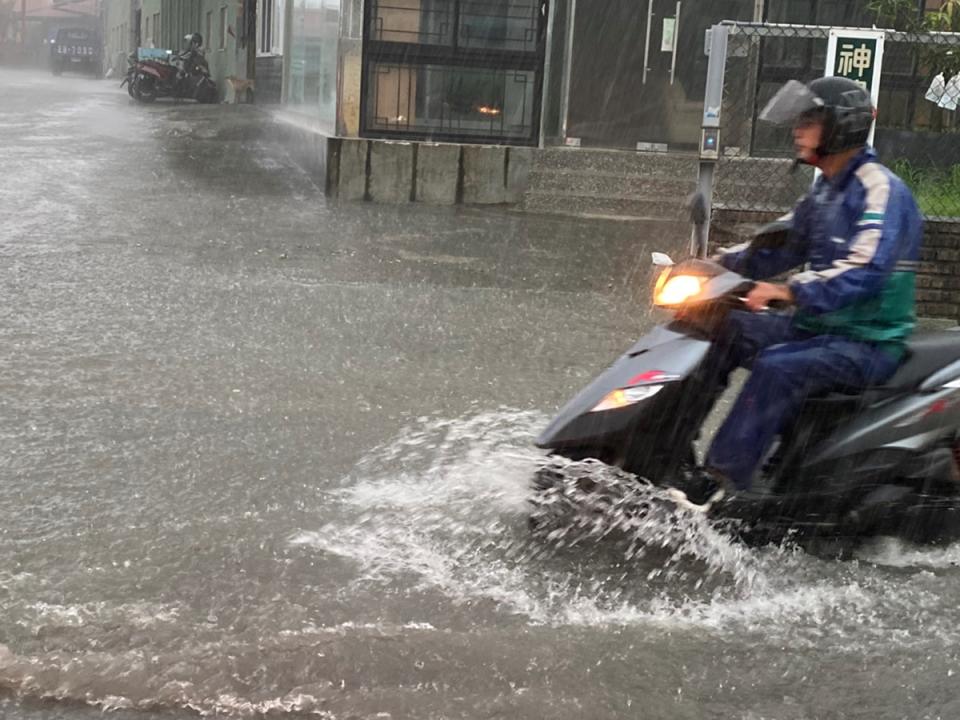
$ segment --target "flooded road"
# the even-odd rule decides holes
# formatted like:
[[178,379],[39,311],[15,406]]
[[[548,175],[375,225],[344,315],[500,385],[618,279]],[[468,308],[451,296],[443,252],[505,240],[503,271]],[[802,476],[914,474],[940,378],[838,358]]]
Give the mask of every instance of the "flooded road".
[[0,70],[0,289],[0,715],[17,720],[82,720],[112,709],[116,718],[258,717],[391,718],[955,718],[960,716],[960,547],[920,550],[880,542],[846,563],[781,548],[747,550],[690,517],[643,529],[646,550],[637,553],[634,538],[553,546],[529,537],[525,514],[529,477],[539,457],[531,441],[558,406],[653,323],[647,299],[650,249],[679,253],[688,236],[682,225],[582,222],[499,211],[327,204],[315,183],[274,142],[270,122],[246,107],[133,106],[114,83]]

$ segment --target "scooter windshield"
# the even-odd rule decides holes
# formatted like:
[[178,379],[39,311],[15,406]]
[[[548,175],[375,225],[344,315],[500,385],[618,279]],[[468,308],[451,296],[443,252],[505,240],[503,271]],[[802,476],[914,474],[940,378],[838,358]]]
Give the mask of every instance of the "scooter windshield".
[[817,109],[824,106],[824,102],[805,85],[797,80],[791,80],[784,85],[770,101],[761,113],[759,119],[776,125],[791,126],[795,124],[803,114]]

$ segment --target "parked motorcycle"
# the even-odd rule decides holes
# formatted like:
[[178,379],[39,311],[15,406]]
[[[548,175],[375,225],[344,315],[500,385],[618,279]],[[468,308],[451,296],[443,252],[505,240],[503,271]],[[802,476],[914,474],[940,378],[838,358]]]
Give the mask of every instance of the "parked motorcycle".
[[159,97],[168,97],[192,99],[202,103],[215,103],[218,97],[216,84],[210,76],[208,63],[204,55],[202,37],[198,32],[185,37],[189,46],[181,53],[161,50],[141,49],[128,58],[129,67],[121,86],[126,86],[130,96],[140,102],[147,103],[155,101]]
[[[909,341],[907,355],[894,377],[882,386],[809,398],[795,424],[784,434],[751,491],[738,493],[708,509],[710,518],[732,526],[747,541],[764,543],[792,536],[800,540],[852,540],[889,534],[920,543],[960,539],[960,333],[955,329],[917,335]],[[698,391],[697,374],[727,312],[741,308],[754,282],[709,260],[688,259],[674,265],[667,256],[655,252],[654,262],[662,267],[654,293],[654,304],[673,313],[673,320],[652,330],[564,407],[535,442],[538,446],[570,460],[595,459],[664,486],[695,462],[693,444],[697,431],[685,421],[684,407]],[[563,473],[547,463],[535,478],[534,510],[546,512],[563,496]],[[773,226],[753,240],[751,251],[778,245],[785,239],[785,227]]]

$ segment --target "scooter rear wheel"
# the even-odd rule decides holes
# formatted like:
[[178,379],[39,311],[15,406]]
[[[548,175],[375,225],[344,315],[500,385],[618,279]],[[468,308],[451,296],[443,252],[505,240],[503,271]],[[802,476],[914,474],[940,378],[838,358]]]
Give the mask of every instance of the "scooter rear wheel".
[[138,101],[144,103],[153,103],[157,98],[156,81],[151,75],[140,74],[135,77],[131,87],[131,95]]

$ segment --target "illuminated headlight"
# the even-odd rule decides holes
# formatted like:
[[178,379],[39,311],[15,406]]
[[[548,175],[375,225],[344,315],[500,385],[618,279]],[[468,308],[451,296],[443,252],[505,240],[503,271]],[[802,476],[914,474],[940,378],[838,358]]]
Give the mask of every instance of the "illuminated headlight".
[[677,275],[668,279],[662,278],[655,293],[655,304],[662,306],[675,306],[686,302],[700,293],[702,287],[703,279],[692,275]]
[[614,390],[601,400],[590,412],[599,412],[619,409],[630,406],[655,395],[665,386],[661,385],[645,385],[647,386],[631,387]]

